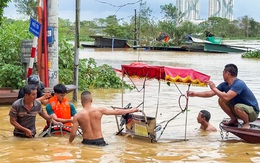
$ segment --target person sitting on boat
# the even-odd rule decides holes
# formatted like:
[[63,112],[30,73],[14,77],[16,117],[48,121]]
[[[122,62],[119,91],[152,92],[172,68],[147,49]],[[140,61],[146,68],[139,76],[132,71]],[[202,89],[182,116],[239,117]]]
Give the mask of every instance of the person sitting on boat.
[[36,120],[36,115],[38,114],[42,117],[49,122],[51,122],[51,120],[53,124],[59,124],[61,123],[57,122],[50,117],[47,113],[43,111],[42,105],[40,101],[36,100],[37,92],[37,90],[35,86],[29,84],[24,87],[24,97],[16,100],[12,105],[10,110],[9,113],[10,119],[10,123],[14,126],[14,130],[13,132],[14,136],[22,137],[27,138],[32,138],[35,136],[36,132],[35,122]]
[[209,121],[211,117],[211,115],[209,111],[205,110],[202,110],[198,113],[197,122],[200,123],[201,126],[200,127],[201,130],[213,132],[217,131],[217,129],[213,126],[211,125]]
[[195,96],[200,97],[211,97],[217,95],[219,98],[218,102],[223,111],[230,117],[230,121],[222,123],[225,125],[232,126],[238,126],[238,119],[241,119],[243,122],[243,128],[250,128],[249,122],[255,121],[259,114],[259,106],[257,100],[254,95],[252,91],[248,88],[244,81],[237,78],[238,70],[237,66],[234,64],[226,64],[223,72],[223,76],[224,82],[220,83],[216,88],[215,84],[211,81],[206,82],[210,87],[211,91],[198,92],[188,91],[188,96],[193,97]]
[[[29,76],[27,81],[28,85],[34,85],[37,89],[37,100],[39,100],[43,105],[47,105],[49,102],[49,100],[47,100],[51,97],[51,93],[49,92],[47,92],[43,93],[43,91],[45,87],[40,81],[39,76],[34,74]],[[22,87],[19,91],[18,95],[18,99],[23,98],[25,95],[24,90]]]
[[53,87],[54,94],[49,100],[49,104],[46,105],[46,110],[49,115],[55,120],[62,123],[66,126],[71,127],[72,125],[73,116],[77,113],[75,107],[72,103],[71,104],[66,96],[67,90],[65,86],[66,85],[60,84],[58,84]]
[[83,141],[80,143],[89,145],[104,146],[108,144],[104,141],[101,129],[101,119],[103,115],[124,115],[128,113],[138,112],[139,111],[137,108],[125,109],[109,109],[101,107],[93,107],[92,104],[92,97],[90,92],[88,91],[83,91],[81,94],[81,103],[83,107],[83,109],[76,114],[73,119],[73,124],[71,133],[69,138],[69,142],[73,141],[76,135],[78,127],[80,126],[82,130],[83,134]]

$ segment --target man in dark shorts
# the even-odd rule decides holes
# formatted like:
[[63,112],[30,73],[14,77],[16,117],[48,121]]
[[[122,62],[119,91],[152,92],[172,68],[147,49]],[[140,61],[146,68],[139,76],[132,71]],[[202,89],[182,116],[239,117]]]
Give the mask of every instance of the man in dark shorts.
[[193,96],[202,97],[211,97],[217,95],[219,98],[218,102],[223,111],[230,117],[230,122],[224,122],[225,125],[232,126],[238,126],[238,119],[240,119],[244,122],[242,127],[247,129],[250,128],[249,122],[255,121],[259,114],[259,106],[257,100],[251,90],[247,86],[244,81],[237,78],[238,70],[237,66],[234,64],[227,64],[223,71],[223,76],[224,82],[220,83],[216,88],[215,84],[211,81],[206,82],[210,87],[211,91],[197,92],[189,91],[187,96],[195,97]]
[[128,113],[138,112],[139,111],[137,108],[127,109],[111,109],[100,107],[93,107],[91,106],[92,102],[92,97],[90,92],[89,91],[85,91],[81,93],[81,103],[83,107],[83,109],[79,111],[75,116],[74,114],[72,130],[69,138],[69,142],[73,141],[76,135],[77,130],[79,126],[81,127],[83,134],[83,139],[82,143],[85,144],[91,145],[104,146],[108,144],[104,141],[101,129],[101,119],[103,115],[124,115]]
[[33,85],[26,85],[24,88],[24,97],[17,100],[12,104],[9,114],[10,118],[10,123],[15,127],[13,132],[14,136],[22,137],[27,138],[32,138],[35,136],[36,132],[35,122],[36,120],[36,115],[38,114],[44,118],[46,120],[55,124],[61,124],[62,126],[62,123],[58,123],[55,121],[50,119],[52,118],[48,115],[48,114],[43,111],[42,105],[40,101],[36,100],[37,92],[37,88]]

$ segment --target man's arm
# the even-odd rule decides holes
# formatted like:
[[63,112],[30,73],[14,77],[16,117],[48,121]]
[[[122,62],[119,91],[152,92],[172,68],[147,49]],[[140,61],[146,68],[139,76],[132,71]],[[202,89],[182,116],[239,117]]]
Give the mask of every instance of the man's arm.
[[[202,97],[206,98],[207,97],[211,97],[215,95],[216,95],[215,91],[211,90],[207,91],[199,92],[189,91],[188,90],[187,95],[191,97]],[[213,84],[215,88],[215,84],[211,81],[207,81],[207,83],[206,81],[207,85],[211,86],[210,87],[210,89]]]
[[224,101],[229,101],[237,95],[237,93],[232,90],[229,90],[226,94],[226,92],[219,91],[216,87],[214,83],[210,83],[209,85],[212,91],[220,98],[226,100]]
[[16,118],[15,118],[11,116],[10,117],[10,122],[13,126],[19,130],[23,131],[26,135],[27,136],[31,138],[33,137],[33,135],[32,131],[22,126],[17,122]]
[[52,123],[58,125],[64,125],[60,122],[58,122],[53,119],[52,118],[52,117],[42,110],[43,111],[39,112],[39,115],[49,122],[50,123]]
[[108,115],[124,115],[128,113],[132,113],[137,112],[140,110],[136,108],[126,109],[113,109],[101,108],[103,114]]
[[62,118],[58,118],[55,113],[50,116],[55,120],[55,121],[63,123],[72,122],[73,118],[67,119]]
[[51,97],[51,93],[50,92],[46,92],[44,95],[36,99],[38,100],[44,105],[46,106],[49,102],[49,98]]
[[193,97],[205,97],[203,98],[207,97],[211,97],[215,95],[216,95],[214,91],[211,90],[209,91],[200,92],[188,91],[187,95],[188,93],[188,96]]
[[70,144],[74,139],[76,135],[77,129],[78,131],[79,124],[77,119],[78,119],[77,113],[75,116],[74,114],[73,123],[73,124],[69,139]]

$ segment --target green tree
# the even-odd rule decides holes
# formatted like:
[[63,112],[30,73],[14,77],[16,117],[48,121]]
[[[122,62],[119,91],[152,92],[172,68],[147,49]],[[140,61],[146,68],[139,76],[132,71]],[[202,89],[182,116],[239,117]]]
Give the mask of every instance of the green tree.
[[[90,59],[80,59],[79,66],[79,90],[83,90],[87,88],[113,88],[117,89],[122,87],[121,79],[117,76],[112,67],[106,64],[99,66],[98,67],[96,61],[92,58],[88,58]],[[59,44],[59,77],[60,82],[64,84],[71,84],[73,81],[73,56],[74,52],[73,51],[73,47],[71,44],[67,43],[65,39],[60,39]],[[123,83],[123,87],[131,89],[131,87],[124,82]]]
[[93,39],[89,38],[89,36],[94,35],[96,35],[98,32],[99,31],[95,29],[101,29],[95,24],[96,23],[92,21],[88,21],[84,20],[80,22],[80,40],[83,41],[93,41]]
[[[158,27],[156,23],[153,19],[151,15],[152,15],[152,11],[151,8],[147,7],[147,6],[146,2],[144,2],[140,4],[140,10],[137,17],[137,31],[140,45],[150,45],[150,42],[156,38],[159,31],[157,28]],[[132,27],[132,32],[134,28],[134,17],[132,17],[131,21]],[[133,32],[132,34],[134,34]]]
[[23,84],[23,79],[24,75],[23,66],[21,62],[21,56],[20,58],[21,52],[21,40],[26,39],[30,39],[34,36],[28,32],[30,31],[24,29],[28,29],[28,26],[29,22],[27,21],[18,20],[4,19],[3,22],[2,26],[0,26],[0,45],[1,43],[0,50],[0,87],[7,87],[18,88],[22,86]]
[[254,19],[247,16],[245,16],[243,17],[238,20],[239,26],[240,30],[241,28],[241,33],[242,33],[244,37],[248,38],[249,37],[258,37],[260,36],[259,31],[260,33],[260,23],[255,21]]
[[[28,31],[29,21],[18,20],[4,19],[3,24],[0,28],[0,77],[0,87],[6,87],[19,88],[23,85],[24,73],[23,66],[21,62],[21,40],[31,40],[34,36]],[[79,83],[80,89],[93,88],[120,88],[122,84],[120,78],[116,76],[116,74],[111,66],[107,65],[97,66],[95,60],[91,58],[87,59],[81,59],[79,65]],[[74,49],[73,45],[68,43],[66,39],[67,32],[59,35],[59,74],[60,82],[66,84],[71,84],[73,77],[73,69]],[[124,88],[132,88],[124,83]]]
[[105,20],[105,24],[106,28],[102,31],[105,32],[107,36],[121,38],[123,37],[123,32],[122,28],[119,24],[117,19],[115,15],[112,15],[108,16]]
[[249,37],[255,37],[259,38],[260,36],[260,23],[256,21],[252,18],[250,20]]
[[17,7],[17,12],[24,15],[31,16],[31,17],[36,18],[37,16],[37,11],[36,7],[38,6],[38,0],[13,0],[15,4],[16,9]]
[[177,44],[179,44],[177,45],[181,44],[182,41],[184,36],[186,36],[188,34],[196,34],[200,33],[198,29],[198,26],[192,23],[193,22],[186,21],[182,23],[181,24],[181,25],[176,27],[175,35],[174,33],[176,39],[175,39]]
[[[236,31],[236,26],[231,22],[227,19],[226,18],[214,17],[210,17],[208,20],[203,22],[199,24],[200,31],[203,33],[206,31],[208,31],[214,34],[216,38],[217,37],[221,37],[225,38],[226,37],[230,37],[230,34],[231,30]],[[205,38],[205,35],[204,36]]]
[[74,40],[75,36],[75,24],[68,19],[66,19],[58,18],[58,27],[59,37],[65,37],[66,35],[66,40]]
[[0,26],[3,19],[4,7],[5,9],[8,5],[7,6],[8,2],[12,1],[10,0],[0,0]]
[[174,42],[177,44],[178,44],[180,37],[180,35],[176,28],[178,23],[180,23],[179,18],[180,18],[179,16],[180,14],[175,6],[174,7],[172,3],[161,6],[160,5],[161,10],[161,14],[162,13],[164,14],[163,19],[162,21],[159,21],[159,25],[163,32],[165,32],[169,34],[171,38],[174,38]]

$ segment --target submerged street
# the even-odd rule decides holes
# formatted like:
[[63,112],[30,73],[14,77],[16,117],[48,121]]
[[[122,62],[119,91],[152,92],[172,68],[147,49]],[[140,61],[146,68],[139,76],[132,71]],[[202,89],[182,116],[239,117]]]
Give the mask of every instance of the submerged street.
[[[0,162],[17,162],[21,161],[28,162],[133,162],[240,162],[260,162],[259,145],[246,143],[231,133],[226,140],[226,133],[223,133],[223,141],[220,134],[219,123],[227,116],[218,105],[217,101],[217,97],[209,98],[201,98],[193,97],[189,99],[188,113],[181,114],[169,123],[158,143],[150,143],[149,140],[132,139],[131,136],[116,136],[117,128],[114,116],[104,116],[102,120],[103,137],[109,145],[105,147],[100,147],[86,146],[81,144],[82,137],[76,138],[73,144],[68,144],[68,136],[60,137],[52,137],[28,139],[15,138],[12,133],[13,128],[9,121],[8,113],[11,106],[0,106],[0,118],[2,121],[0,132],[1,153],[0,158]],[[222,80],[222,72],[225,65],[232,62],[238,66],[238,78],[244,80],[260,103],[260,79],[259,66],[260,60],[246,59],[241,59],[241,54],[233,53],[224,54],[222,53],[206,53],[163,51],[134,51],[131,49],[84,49],[80,51],[80,58],[94,58],[98,65],[107,64],[115,68],[120,69],[121,64],[128,64],[132,62],[140,61],[152,65],[158,65],[193,68],[210,76],[217,86]],[[180,112],[178,101],[180,94],[179,90],[173,84],[169,86],[162,81],[159,100],[159,109],[157,118],[157,122],[167,120],[173,117]],[[104,106],[112,109],[111,106],[121,107],[121,90],[105,90],[96,89],[91,91],[94,99],[93,105],[100,106]],[[158,81],[148,81],[146,86],[145,111],[148,116],[154,116],[158,100]],[[208,133],[200,131],[197,121],[198,112],[203,109],[208,110],[211,114],[211,124],[217,128],[219,132]],[[143,96],[135,90],[124,90],[124,105],[131,102],[132,106],[136,106],[142,102]],[[39,134],[45,125],[45,121],[39,117],[37,119],[37,133]],[[190,90],[202,91],[210,89],[207,87],[199,87],[191,86]],[[183,94],[187,91],[187,85],[177,85]],[[139,88],[143,85],[143,80],[134,80]],[[81,110],[81,105],[79,100],[75,105],[77,110]],[[70,100],[73,94],[69,94]],[[187,117],[187,125],[184,124]],[[182,101],[181,105],[186,105]],[[129,80],[125,80],[130,84]],[[157,137],[161,131],[159,131]]]

